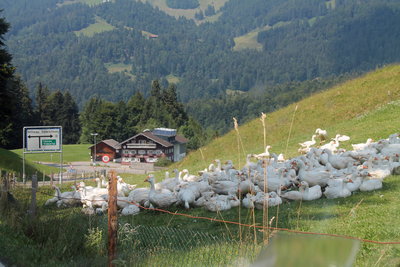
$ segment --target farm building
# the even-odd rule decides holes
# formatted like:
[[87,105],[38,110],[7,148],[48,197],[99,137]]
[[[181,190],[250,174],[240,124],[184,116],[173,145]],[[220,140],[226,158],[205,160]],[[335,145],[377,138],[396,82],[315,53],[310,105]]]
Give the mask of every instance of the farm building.
[[179,161],[186,155],[186,145],[188,140],[182,136],[178,135],[175,129],[161,128],[157,128],[152,131],[146,130],[120,143],[122,160],[122,164],[128,164],[134,162],[152,163],[157,161],[161,157],[166,157],[174,162]]
[[113,139],[106,139],[108,140],[103,140],[94,145],[88,148],[91,149],[91,153],[92,159],[95,152],[96,154],[96,161],[101,161],[103,156],[107,156],[112,160],[113,160],[120,157],[120,150],[121,146],[120,146],[119,142]]

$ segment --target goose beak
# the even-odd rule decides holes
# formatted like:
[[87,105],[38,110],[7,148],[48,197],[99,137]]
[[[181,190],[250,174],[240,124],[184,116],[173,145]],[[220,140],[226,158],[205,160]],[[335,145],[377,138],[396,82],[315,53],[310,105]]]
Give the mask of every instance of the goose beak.
[[369,173],[368,172],[367,176],[371,177],[373,176]]
[[351,179],[348,180],[350,181],[348,182],[353,183],[353,180]]

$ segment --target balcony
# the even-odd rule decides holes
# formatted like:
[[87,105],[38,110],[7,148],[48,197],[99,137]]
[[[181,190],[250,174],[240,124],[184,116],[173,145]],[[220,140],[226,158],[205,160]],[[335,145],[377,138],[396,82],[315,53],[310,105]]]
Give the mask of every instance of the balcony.
[[156,144],[150,144],[134,143],[129,143],[128,145],[127,143],[127,148],[130,149],[142,149],[140,148],[147,149],[154,149],[156,148]]

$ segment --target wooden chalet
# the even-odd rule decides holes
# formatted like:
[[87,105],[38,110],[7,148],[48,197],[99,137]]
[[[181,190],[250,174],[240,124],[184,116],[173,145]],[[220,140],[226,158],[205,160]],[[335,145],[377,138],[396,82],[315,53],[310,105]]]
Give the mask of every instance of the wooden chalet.
[[119,142],[113,139],[106,139],[108,140],[103,140],[97,143],[96,145],[92,145],[92,146],[88,148],[91,149],[91,153],[92,159],[95,152],[96,154],[96,161],[101,161],[103,156],[108,155],[111,161],[115,159],[120,157],[120,150],[121,146],[120,146]]
[[186,154],[186,143],[189,141],[185,138],[176,134],[176,129],[157,128],[152,131],[146,130],[120,143],[122,160],[121,164],[128,164],[136,162],[149,163],[153,163],[162,157],[166,157],[174,162],[181,160]]

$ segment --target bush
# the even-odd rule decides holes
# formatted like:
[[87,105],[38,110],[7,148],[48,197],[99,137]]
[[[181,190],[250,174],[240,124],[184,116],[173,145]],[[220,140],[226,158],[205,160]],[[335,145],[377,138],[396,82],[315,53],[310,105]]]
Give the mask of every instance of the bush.
[[157,162],[156,161],[154,165],[157,167],[166,167],[172,164],[172,161],[165,157],[161,157],[163,158],[159,158]]

